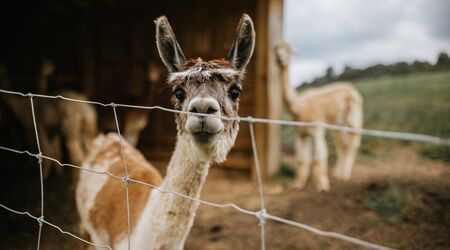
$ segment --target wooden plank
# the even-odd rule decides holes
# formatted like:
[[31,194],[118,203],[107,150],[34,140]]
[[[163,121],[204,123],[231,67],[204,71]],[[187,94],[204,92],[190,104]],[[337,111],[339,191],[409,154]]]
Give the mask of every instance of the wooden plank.
[[[151,104],[170,108],[169,98],[172,90],[164,83],[167,72],[159,57],[154,40],[154,19],[163,14],[168,17],[186,56],[192,55],[201,57],[206,60],[225,57],[235,37],[236,26],[242,13],[247,13],[254,19],[257,30],[257,50],[248,67],[246,77],[243,82],[244,92],[241,98],[239,115],[244,116],[267,117],[267,67],[266,63],[267,43],[267,29],[268,10],[263,16],[258,14],[258,0],[245,1],[231,0],[222,5],[206,0],[188,0],[175,3],[170,1],[142,2],[124,7],[106,7],[100,2],[80,24],[82,37],[80,42],[82,51],[80,61],[82,65],[82,77],[89,92],[93,92],[92,97],[101,101],[145,105],[139,98],[146,88],[145,81],[147,65],[151,64],[161,70],[161,82],[150,88],[155,97]],[[150,112],[148,125],[141,135],[140,145],[151,149],[157,160],[168,159],[173,151],[176,134],[173,113],[154,110]],[[252,160],[236,158],[232,155],[244,154],[248,159],[251,146],[248,123],[241,123],[241,128],[235,146],[230,153],[231,161],[223,165],[242,169],[250,169]],[[266,136],[267,132],[263,125],[256,125],[258,145],[261,155],[265,155]],[[267,7],[268,1],[264,0],[263,5]],[[205,20],[215,20],[205,24]],[[259,45],[259,40],[266,40]],[[124,115],[120,114],[119,120]]]
[[[265,118],[280,118],[282,106],[281,91],[279,81],[279,74],[273,48],[276,43],[282,39],[283,0],[263,0],[258,2],[257,11],[257,22],[256,33],[257,31],[256,53],[255,58],[257,62],[254,95],[254,116]],[[280,127],[276,125],[256,124],[254,126],[259,159],[263,180],[271,175],[277,170],[279,165],[281,144],[280,139]],[[255,173],[253,170],[252,175],[253,180],[255,180]]]
[[[268,113],[267,118],[274,119],[281,119],[283,108],[282,92],[280,80],[280,73],[274,48],[281,41],[283,34],[282,35],[283,27],[283,0],[269,0],[269,11],[268,15],[269,19],[268,29],[269,35],[267,51],[268,74],[267,91],[266,95],[268,102]],[[277,172],[280,165],[281,157],[281,126],[277,125],[269,124],[267,130],[267,143],[267,168],[265,173],[268,177],[272,176]]]
[[[256,44],[255,53],[253,59],[256,65],[255,74],[255,82],[254,93],[253,116],[262,118],[266,117],[267,111],[267,99],[265,101],[267,89],[267,52],[268,36],[267,32],[268,24],[267,22],[268,18],[268,0],[258,1],[257,9],[257,13],[255,25],[256,33]],[[265,178],[266,160],[266,137],[267,133],[266,128],[259,124],[254,124],[254,129],[256,140],[260,166],[263,178]],[[256,183],[255,164],[252,160],[252,172],[251,176],[254,183]]]

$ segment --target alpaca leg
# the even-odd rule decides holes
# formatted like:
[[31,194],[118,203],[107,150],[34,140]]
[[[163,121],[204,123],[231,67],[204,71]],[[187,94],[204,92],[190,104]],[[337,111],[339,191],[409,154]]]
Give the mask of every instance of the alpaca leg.
[[312,151],[310,139],[307,135],[298,135],[296,138],[296,155],[297,175],[294,184],[294,188],[302,189],[306,185],[310,172]]
[[[83,239],[91,242],[90,236],[89,235],[81,224],[80,225],[80,237]],[[91,245],[84,242],[80,241],[79,246],[80,246],[80,250],[95,250],[94,246]]]
[[[81,166],[85,156],[85,153],[83,149],[82,140],[83,140],[81,132],[82,121],[79,114],[74,114],[71,119],[65,118],[62,124],[62,130],[66,140],[66,147],[68,151],[70,160],[72,164],[76,165]],[[72,182],[71,189],[75,191],[76,185],[78,182],[79,171],[72,168]]]
[[79,165],[82,163],[84,156],[82,145],[81,124],[82,122],[80,115],[76,113],[74,114],[64,114],[61,130],[65,138],[66,143],[66,147],[68,151],[69,157],[72,164]]
[[336,150],[337,158],[336,164],[334,170],[334,176],[337,178],[342,178],[344,170],[345,149],[345,145],[342,139],[342,132],[334,132],[333,134],[333,138],[335,145]]
[[71,161],[71,163],[76,165],[80,166],[83,161],[84,157],[84,153],[83,151],[81,142],[79,140],[82,138],[67,138],[66,145],[67,149],[68,149]]
[[90,108],[86,110],[83,119],[82,131],[83,137],[83,144],[84,154],[87,155],[90,150],[94,140],[98,133],[97,116],[96,112],[93,107],[92,110],[90,106]]
[[[66,144],[67,147],[70,155],[71,160],[74,165],[81,166],[82,161],[84,157],[84,155],[82,151],[81,150],[81,145],[78,139],[72,138],[71,139],[67,139]],[[71,169],[72,173],[72,179],[71,190],[75,190],[78,182],[79,176],[79,170],[75,169]]]
[[[343,169],[343,174],[342,176],[344,180],[349,180],[351,176],[352,168],[353,164],[354,164],[358,149],[360,145],[361,139],[361,135],[352,133],[342,133],[341,139],[343,139],[345,146],[345,155]],[[355,128],[361,128],[363,124],[363,112],[362,103],[359,99],[355,102],[352,102],[351,106],[349,107],[349,111],[348,116],[346,120],[347,126]]]
[[314,174],[316,185],[318,191],[328,191],[329,189],[328,168],[327,164],[328,156],[328,152],[325,137],[325,130],[321,128],[316,128],[313,134],[314,144],[315,148],[314,149]]
[[360,140],[361,136],[358,134],[346,134],[345,137],[346,142],[345,149],[345,157],[344,161],[342,177],[344,180],[348,180],[351,178],[352,168],[353,165],[356,159],[358,149],[360,144]]

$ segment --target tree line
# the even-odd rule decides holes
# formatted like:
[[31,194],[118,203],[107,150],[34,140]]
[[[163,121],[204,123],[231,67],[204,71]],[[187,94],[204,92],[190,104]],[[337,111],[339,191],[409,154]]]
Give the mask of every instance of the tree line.
[[378,64],[362,69],[353,68],[349,66],[345,66],[343,72],[337,75],[332,67],[328,67],[323,76],[317,77],[313,80],[309,82],[304,82],[304,84],[317,84],[321,85],[337,81],[345,81],[366,78],[373,78],[385,75],[400,75],[419,72],[430,72],[435,71],[450,70],[450,59],[447,53],[442,52],[438,55],[435,65],[425,61],[419,61],[417,60],[411,63],[405,62],[399,62],[391,64]]

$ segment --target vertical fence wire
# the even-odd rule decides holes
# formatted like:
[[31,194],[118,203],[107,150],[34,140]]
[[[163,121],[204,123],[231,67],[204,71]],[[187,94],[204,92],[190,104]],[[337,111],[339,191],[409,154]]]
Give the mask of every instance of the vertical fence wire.
[[[258,217],[260,221],[259,225],[261,230],[261,248],[265,250],[265,232],[264,224],[267,219],[276,221],[298,227],[322,236],[336,238],[369,248],[378,249],[392,249],[386,247],[361,240],[333,232],[325,232],[298,222],[292,221],[276,216],[271,215],[266,212],[263,193],[261,173],[253,125],[256,122],[283,124],[294,126],[301,126],[305,125],[284,121],[271,120],[248,117],[249,118],[239,118],[239,120],[249,122],[250,133],[255,166],[256,175],[258,182],[261,210],[253,212],[243,209],[232,203],[228,204],[218,204],[201,200],[198,201],[205,204],[220,208],[231,207],[236,209],[241,212]],[[63,164],[52,158],[43,155],[41,150],[33,97],[37,97],[50,98],[50,96],[46,96],[31,94],[24,94],[15,92],[0,90],[0,92],[11,94],[19,94],[30,98],[33,122],[38,150],[38,154],[32,154],[27,151],[22,151],[1,147],[1,149],[8,150],[17,153],[25,153],[38,159],[40,173],[41,201],[41,217],[35,217],[27,212],[20,212],[10,209],[0,203],[0,206],[10,211],[20,214],[25,214],[37,220],[39,224],[39,231],[37,249],[39,250],[43,224],[47,224],[58,229],[63,233],[68,234],[80,240],[97,247],[111,248],[108,246],[100,246],[77,237],[44,220],[44,195],[43,176],[42,159],[47,159],[55,161],[61,166],[65,165],[92,172],[98,172],[69,164]],[[106,106],[112,106],[120,143],[121,151],[124,164],[125,176],[115,176],[107,171],[98,173],[111,175],[112,177],[121,178],[125,183],[127,211],[128,233],[128,249],[130,249],[131,243],[131,225],[128,185],[130,181],[150,186],[153,185],[131,179],[129,176],[122,137],[120,131],[116,108],[119,107],[129,107],[142,108],[139,106],[123,105],[111,103],[105,104],[94,102],[71,99],[67,98],[70,101],[84,102]],[[406,140],[417,141],[417,136],[424,136],[415,134],[401,133],[406,135],[402,137],[397,135],[389,138],[405,139]],[[439,144],[446,145],[450,144],[449,139],[437,138],[440,140],[431,140],[435,137],[423,141]],[[358,133],[387,138],[388,136],[380,133],[393,133],[386,131],[376,131],[381,134],[369,134],[363,131],[358,131]],[[155,188],[162,192],[168,192],[176,194],[188,199],[195,199],[175,192],[165,190],[161,190],[156,187]],[[162,108],[156,106],[148,108],[157,108],[171,112],[181,112],[173,110]],[[57,96],[53,98],[58,98],[67,99],[61,96]],[[348,129],[343,127],[338,130]],[[314,124],[320,127],[321,124]],[[232,120],[232,118],[227,118],[227,119]]]
[[249,117],[249,125],[251,141],[253,153],[253,156],[255,164],[255,170],[257,178],[258,184],[260,203],[260,210],[257,214],[258,219],[259,217],[260,222],[259,222],[261,237],[261,250],[265,250],[265,223],[266,217],[265,219],[266,212],[264,198],[262,183],[262,181],[260,169],[259,160],[254,132],[252,117]]
[[31,107],[33,124],[35,132],[36,142],[38,150],[38,160],[40,176],[40,183],[41,205],[41,215],[38,219],[39,225],[38,237],[37,248],[39,250],[40,248],[42,229],[43,225],[44,213],[44,194],[43,179],[42,158],[42,153],[40,145],[39,135],[37,125],[35,113],[34,103],[32,94],[29,94]]
[[22,215],[26,215],[29,217],[38,221],[38,223],[44,223],[56,229],[63,234],[69,235],[70,236],[80,241],[93,246],[97,248],[105,248],[111,250],[113,249],[110,246],[106,245],[99,245],[86,240],[74,234],[64,230],[57,226],[43,219],[34,216],[28,212],[24,212],[15,210],[8,207],[0,203],[0,207],[9,211],[16,214]]
[[125,175],[123,178],[124,183],[126,200],[127,219],[127,223],[128,229],[127,227],[128,239],[128,250],[132,249],[131,248],[131,218],[130,214],[129,193],[129,185],[130,179],[129,175],[128,170],[123,144],[123,140],[120,131],[116,107],[117,107],[114,103],[110,103],[113,109],[114,115],[117,131],[119,138],[120,145],[123,162],[125,171]]

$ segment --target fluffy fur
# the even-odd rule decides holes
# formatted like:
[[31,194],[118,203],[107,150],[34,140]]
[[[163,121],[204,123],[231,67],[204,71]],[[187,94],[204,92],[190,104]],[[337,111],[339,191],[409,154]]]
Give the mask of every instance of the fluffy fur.
[[[139,180],[158,186],[163,189],[175,191],[195,198],[199,197],[211,163],[224,161],[236,138],[238,127],[238,121],[222,121],[222,119],[211,117],[200,117],[194,114],[175,114],[178,132],[176,145],[167,169],[167,174],[163,180],[156,169],[132,146],[125,141],[123,146],[126,157],[129,175],[133,179]],[[170,74],[168,82],[176,90],[181,91],[182,95],[174,95],[171,99],[174,106],[179,110],[237,117],[239,99],[231,99],[228,92],[231,87],[235,88],[242,78],[245,66],[250,58],[236,58],[232,61],[216,60],[205,62],[200,59],[186,61],[166,17],[160,17],[155,21],[157,33],[156,37],[159,53]],[[129,197],[131,209],[131,249],[182,249],[187,236],[193,223],[198,202],[171,194],[160,192],[138,184],[129,183]],[[98,176],[82,170],[76,194],[77,207],[81,220],[81,230],[85,237],[98,244],[107,244],[116,249],[126,249],[128,240],[125,196],[123,183],[113,179],[102,179],[95,181]],[[105,136],[99,136],[94,145],[95,150],[87,158],[84,167],[95,170],[107,170],[123,177],[124,171],[121,161],[120,141],[116,133]],[[245,51],[244,55],[250,56],[254,46],[254,34],[253,25],[248,16],[244,15],[246,32],[239,26],[237,40],[245,40],[249,42],[235,48],[238,52]],[[239,69],[232,63],[238,63]]]
[[[97,135],[97,114],[94,107],[90,104],[60,100],[52,100],[37,98],[33,98],[41,149],[44,155],[60,160],[62,160],[62,142],[66,146],[69,156],[69,161],[73,164],[80,165],[85,158],[92,142]],[[33,123],[30,106],[30,99],[11,95],[3,95],[4,100],[25,130],[25,138],[29,148],[36,148],[36,140]],[[38,84],[40,91],[45,91],[40,94],[47,94],[47,79],[54,71],[54,66],[50,61],[44,60],[38,79]],[[7,89],[11,89],[12,87],[4,65],[0,65],[0,87]],[[44,177],[48,177],[53,166],[59,173],[62,168],[52,161],[43,160],[43,167]],[[57,93],[64,96],[75,99],[84,100],[88,99],[83,94],[72,91],[62,91]],[[75,175],[76,179],[78,175],[77,171],[73,171]]]
[[[357,90],[353,87],[351,83],[341,82],[330,84],[324,87],[311,89],[298,94],[289,86],[288,73],[288,68],[289,62],[293,53],[293,49],[288,43],[284,42],[277,46],[276,51],[281,69],[283,94],[285,102],[290,112],[296,120],[307,122],[321,122],[357,128],[362,128],[363,114],[362,107],[363,99]],[[311,165],[314,165],[313,169],[317,190],[321,191],[325,191],[329,190],[328,168],[328,154],[325,136],[326,132],[325,129],[318,127],[296,127],[296,153],[297,175],[294,186],[298,188],[303,188],[307,182],[310,172]],[[341,179],[348,180],[351,176],[351,170],[355,160],[357,151],[360,144],[360,134],[340,132],[333,132],[333,137],[335,144],[338,158],[335,170],[335,176]]]

